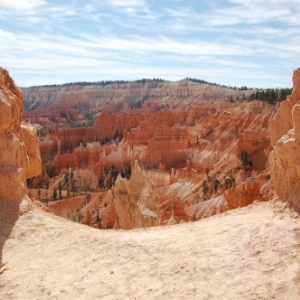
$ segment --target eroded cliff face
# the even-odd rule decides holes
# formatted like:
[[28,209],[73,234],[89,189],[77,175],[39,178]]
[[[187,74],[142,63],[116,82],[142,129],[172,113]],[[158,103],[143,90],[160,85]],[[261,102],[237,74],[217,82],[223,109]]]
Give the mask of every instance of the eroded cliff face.
[[27,195],[27,190],[26,179],[40,174],[41,168],[41,163],[37,137],[35,128],[31,124],[22,123],[23,103],[23,97],[22,93],[15,84],[13,80],[9,75],[8,71],[0,67],[0,266],[2,262],[2,253],[3,244],[9,235],[15,223],[18,219],[20,215],[24,214],[32,208],[31,202]]
[[15,84],[5,69],[0,68],[0,186],[0,202],[5,202],[13,200],[20,201],[26,190],[26,179],[40,174],[41,168],[37,137],[35,128],[31,125],[22,123],[23,101],[22,93]]
[[118,177],[116,182],[114,191],[115,195],[115,201],[116,213],[118,217],[115,227],[123,229],[144,228],[158,225],[159,223],[158,209],[159,203],[159,198],[154,184],[142,171],[137,161],[135,161],[132,170],[130,181],[125,178]]
[[283,201],[287,201],[289,203],[300,213],[300,150],[300,102],[300,69],[294,70],[293,79],[293,90],[292,95],[288,97],[286,101],[282,102],[279,109],[271,123],[270,130],[270,134],[273,146],[273,150],[270,154],[269,158],[270,164],[270,171],[276,195]]

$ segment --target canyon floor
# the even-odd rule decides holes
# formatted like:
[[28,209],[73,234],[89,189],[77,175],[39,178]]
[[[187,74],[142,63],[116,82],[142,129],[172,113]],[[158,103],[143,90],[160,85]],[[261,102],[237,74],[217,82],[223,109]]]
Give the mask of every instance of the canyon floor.
[[234,210],[199,221],[170,226],[126,231],[98,230],[63,219],[35,208],[22,216],[16,221],[2,249],[2,259],[0,271],[0,299],[161,299],[300,299],[300,230],[299,217],[288,209],[280,202],[270,202],[257,202],[247,207]]

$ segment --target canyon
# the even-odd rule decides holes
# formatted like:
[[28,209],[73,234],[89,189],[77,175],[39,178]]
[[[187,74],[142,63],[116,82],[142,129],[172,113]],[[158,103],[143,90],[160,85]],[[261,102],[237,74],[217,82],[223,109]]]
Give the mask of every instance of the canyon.
[[[180,118],[185,111],[164,111],[152,112],[154,133],[149,136],[140,129],[140,135],[134,134],[136,127],[124,128],[122,136],[110,140],[81,142],[72,127],[58,129],[48,119],[38,125],[22,121],[22,94],[6,70],[0,68],[0,132],[1,144],[0,161],[0,299],[7,299],[128,299],[157,299],[182,298],[229,299],[295,299],[299,298],[299,204],[297,194],[299,190],[298,139],[300,130],[297,122],[300,68],[294,72],[293,80],[294,88],[290,97],[278,107],[259,102],[232,102],[225,99],[217,103],[193,104],[193,117]],[[64,131],[71,149],[63,150],[64,141],[53,138],[60,135]],[[167,114],[172,122],[159,126],[154,121]],[[55,165],[57,158],[66,155],[67,164],[61,159],[61,165]],[[54,198],[54,190],[62,200],[50,201],[50,195]],[[168,155],[156,154],[155,149],[168,151]],[[96,230],[92,228],[115,228],[120,230]],[[66,219],[72,219],[87,226],[76,224]],[[174,142],[175,148],[165,148]],[[150,125],[143,128],[153,132]],[[37,135],[40,143],[41,156],[39,151]]]
[[[129,228],[122,220],[126,213],[117,209],[117,191],[118,176],[129,180],[134,162],[136,161],[146,181],[152,181],[151,193],[157,194],[157,200],[150,205],[158,206],[155,212],[157,218],[156,225],[173,224],[201,219],[229,209],[246,206],[257,200],[270,200],[273,196],[273,189],[269,171],[268,155],[272,148],[268,128],[278,106],[259,101],[244,101],[254,90],[229,88],[185,79],[177,82],[170,82],[158,80],[146,80],[141,82],[115,83],[104,85],[75,85],[24,88],[24,120],[37,126],[43,167],[42,174],[29,180],[30,194],[32,199],[41,200],[58,215],[86,224],[86,218],[90,225],[99,228]],[[140,204],[138,200],[130,202],[136,209]],[[248,157],[242,162],[242,152]],[[142,226],[140,221],[134,228]],[[128,207],[128,215],[133,214]]]

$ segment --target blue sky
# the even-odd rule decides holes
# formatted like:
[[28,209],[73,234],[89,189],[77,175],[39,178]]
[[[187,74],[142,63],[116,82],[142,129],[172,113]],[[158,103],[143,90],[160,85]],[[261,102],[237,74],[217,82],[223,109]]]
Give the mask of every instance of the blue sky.
[[81,81],[115,80],[120,79],[128,80],[154,77],[175,80],[191,77],[233,86],[264,87],[292,87],[291,77],[294,69],[300,67],[300,0],[202,0],[106,0],[88,1],[34,0],[0,0],[0,66],[8,69],[18,85],[23,86]]

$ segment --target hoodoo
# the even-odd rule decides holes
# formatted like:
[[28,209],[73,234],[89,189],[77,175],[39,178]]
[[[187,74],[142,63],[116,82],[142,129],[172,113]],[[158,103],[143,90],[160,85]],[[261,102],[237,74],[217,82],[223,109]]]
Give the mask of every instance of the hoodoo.
[[144,228],[158,225],[158,212],[159,198],[155,186],[143,172],[140,167],[137,161],[135,161],[132,170],[132,174],[129,181],[125,178],[118,177],[115,186],[116,208],[116,212],[118,216],[117,227],[123,229]]

